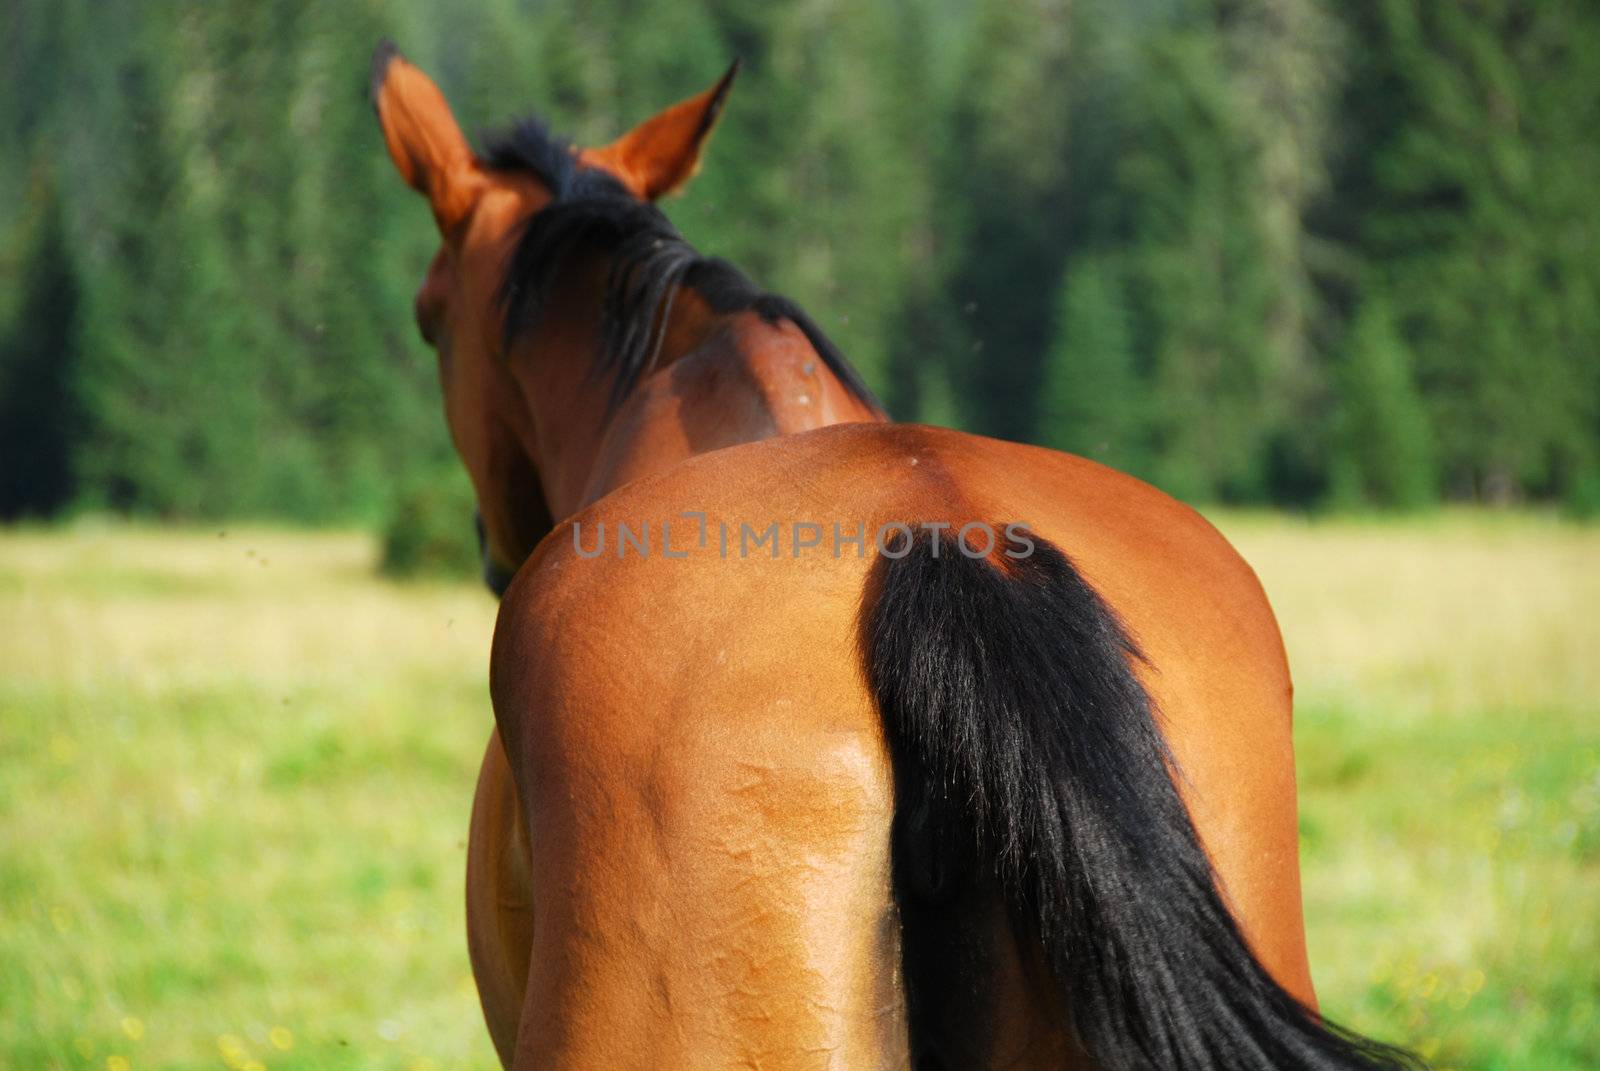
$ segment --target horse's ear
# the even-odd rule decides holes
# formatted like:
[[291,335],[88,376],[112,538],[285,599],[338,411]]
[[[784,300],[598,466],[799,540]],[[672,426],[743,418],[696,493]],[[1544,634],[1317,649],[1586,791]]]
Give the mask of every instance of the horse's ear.
[[371,94],[388,152],[402,179],[428,198],[441,232],[449,233],[470,212],[484,184],[483,175],[439,88],[419,69],[406,60],[390,40],[378,45],[371,66]]
[[640,124],[617,140],[602,148],[582,150],[581,157],[584,163],[600,166],[617,176],[641,199],[653,200],[678,188],[697,172],[704,144],[721,112],[723,104],[740,65],[737,58],[719,81],[709,89],[670,107]]

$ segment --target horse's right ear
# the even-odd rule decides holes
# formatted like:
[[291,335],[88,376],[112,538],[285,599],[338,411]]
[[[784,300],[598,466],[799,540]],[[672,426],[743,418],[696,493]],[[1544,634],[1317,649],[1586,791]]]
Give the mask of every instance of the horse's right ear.
[[371,68],[371,94],[390,157],[400,175],[410,186],[427,196],[441,232],[447,234],[469,214],[484,185],[483,173],[439,89],[422,71],[407,61],[392,42],[384,39],[375,50]]

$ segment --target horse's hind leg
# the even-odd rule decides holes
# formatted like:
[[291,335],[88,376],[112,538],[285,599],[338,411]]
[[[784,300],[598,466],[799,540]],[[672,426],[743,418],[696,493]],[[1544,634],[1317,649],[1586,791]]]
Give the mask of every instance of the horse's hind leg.
[[497,729],[491,736],[480,771],[472,814],[467,863],[466,903],[469,952],[482,1006],[491,1037],[503,1065],[511,1066],[526,987],[533,928],[528,841],[512,776]]

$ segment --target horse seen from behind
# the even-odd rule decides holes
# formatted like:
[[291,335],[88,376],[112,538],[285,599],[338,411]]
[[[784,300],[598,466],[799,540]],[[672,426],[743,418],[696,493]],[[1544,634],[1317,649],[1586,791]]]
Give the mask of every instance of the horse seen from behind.
[[687,243],[655,203],[693,176],[736,72],[600,148],[572,147],[529,120],[474,150],[434,84],[387,43],[373,57],[372,90],[385,145],[402,179],[427,198],[441,241],[415,300],[417,327],[436,350],[447,424],[476,492],[486,579],[502,597],[489,674],[495,717],[474,800],[467,875],[469,949],[489,1030],[503,1063],[514,1068],[1378,1068],[1410,1065],[1407,1054],[1344,1032],[1318,1017],[1306,956],[1299,877],[1289,671],[1274,619],[1253,572],[1201,516],[1144,483],[1081,458],[936,428],[892,423],[842,356],[805,312]]

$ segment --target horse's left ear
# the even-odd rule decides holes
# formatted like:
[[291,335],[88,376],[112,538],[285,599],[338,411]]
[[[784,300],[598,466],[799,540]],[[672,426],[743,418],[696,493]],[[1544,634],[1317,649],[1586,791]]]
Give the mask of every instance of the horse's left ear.
[[403,181],[428,197],[441,233],[448,236],[470,212],[484,186],[482,174],[475,157],[437,86],[419,69],[407,61],[387,39],[376,48],[371,67],[371,95],[388,152]]
[[582,151],[579,158],[585,163],[602,167],[622,180],[634,194],[645,200],[653,200],[678,188],[697,172],[702,149],[722,109],[723,104],[740,65],[737,58],[719,81],[709,89],[662,111],[607,146]]

